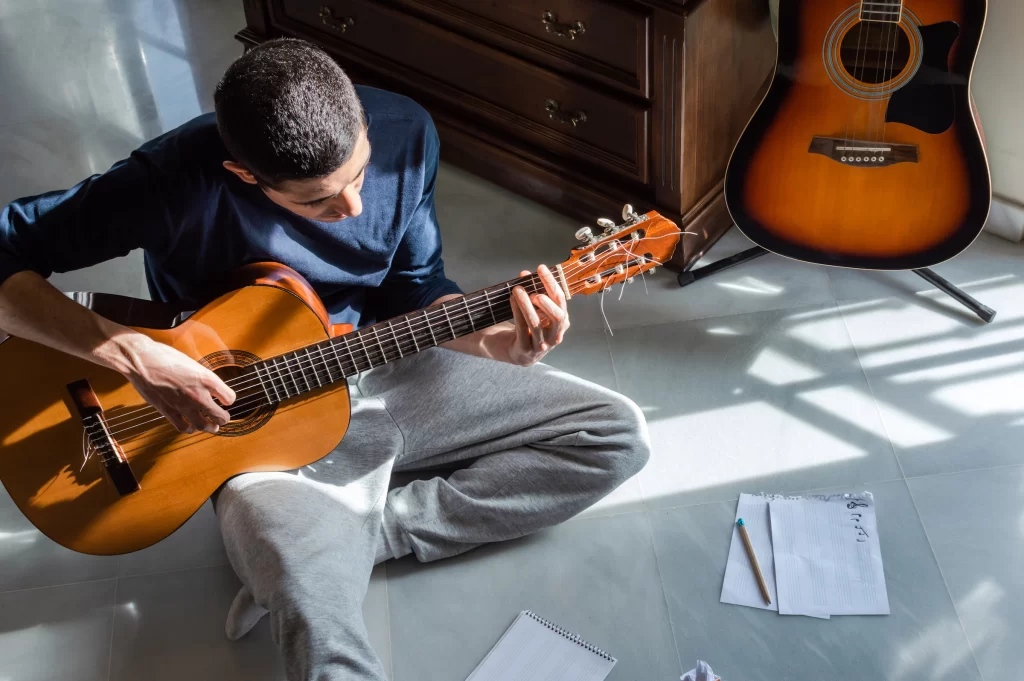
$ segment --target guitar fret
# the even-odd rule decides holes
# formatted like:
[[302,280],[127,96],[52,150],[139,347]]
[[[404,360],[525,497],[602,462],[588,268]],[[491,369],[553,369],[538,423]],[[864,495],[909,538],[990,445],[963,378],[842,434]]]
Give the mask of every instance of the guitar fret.
[[472,311],[470,310],[466,296],[463,296],[462,300],[466,309],[472,331],[475,332],[476,330],[475,325],[473,321],[472,315]]
[[409,315],[407,314],[405,317],[408,328],[413,341],[413,343],[417,353],[421,351],[420,350],[416,337],[416,333],[413,329]]
[[365,342],[363,333],[364,332],[360,331],[355,334],[359,340],[362,347],[363,352],[366,357],[368,362],[369,368],[374,368],[373,362],[368,352],[367,346]]
[[[253,365],[255,370],[256,374],[265,393],[269,404],[273,404],[276,402],[271,397],[269,392],[260,372],[260,364],[258,363]],[[271,387],[274,388],[275,395],[277,395],[277,390],[273,385],[272,378],[271,380]],[[280,401],[279,395],[277,401]]]
[[490,301],[489,296],[487,289],[484,289],[483,291],[487,308],[490,314],[493,324],[497,325],[498,323],[497,319],[496,319],[492,305]]
[[328,374],[329,382],[333,384],[334,380],[327,358],[324,355],[322,345],[317,343],[316,347],[326,370]]
[[426,321],[426,325],[432,339],[434,346],[438,346],[439,344],[434,333],[432,328],[432,324],[429,319],[425,311],[423,311],[421,315]]
[[387,356],[378,334],[376,329],[376,325],[370,327],[370,330],[372,330],[377,344],[381,351],[382,357],[385,364],[388,362]]
[[323,385],[319,378],[317,368],[316,370],[315,362],[312,357],[309,351],[308,346],[304,349],[310,364],[310,365],[313,370],[313,374],[319,388],[323,386]]
[[302,362],[298,355],[297,351],[292,353],[291,353],[295,361],[300,376],[301,376],[306,387],[306,391],[302,391],[296,382],[297,395],[303,392],[308,392],[312,390],[311,385],[306,377],[305,368],[302,364]]
[[284,379],[284,375],[277,363],[277,358],[272,358],[272,362],[276,371],[277,371],[279,377],[281,377],[281,386],[284,391],[286,395],[286,399],[291,397],[288,391],[287,383]]
[[347,336],[342,336],[341,339],[344,344],[346,349],[353,364],[353,369],[355,374],[359,374],[360,372],[359,368],[348,342]]
[[449,327],[451,331],[453,340],[458,337],[457,336],[454,329],[452,325],[451,319],[448,313],[446,304],[442,304],[441,306],[446,318]]
[[387,322],[391,332],[400,358],[404,358],[404,354],[402,352],[401,345],[398,339],[391,321],[390,320]]

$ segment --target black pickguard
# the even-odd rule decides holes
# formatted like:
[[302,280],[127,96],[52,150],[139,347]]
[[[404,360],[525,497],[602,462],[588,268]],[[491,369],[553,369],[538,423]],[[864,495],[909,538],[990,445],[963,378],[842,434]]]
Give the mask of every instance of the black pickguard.
[[960,27],[954,22],[950,21],[919,27],[923,42],[922,62],[919,71],[911,81],[892,94],[886,113],[887,122],[902,123],[931,134],[941,134],[953,125],[956,119],[956,100],[954,88],[958,86],[966,87],[967,83],[963,76],[950,72],[949,59],[952,47],[960,35]]

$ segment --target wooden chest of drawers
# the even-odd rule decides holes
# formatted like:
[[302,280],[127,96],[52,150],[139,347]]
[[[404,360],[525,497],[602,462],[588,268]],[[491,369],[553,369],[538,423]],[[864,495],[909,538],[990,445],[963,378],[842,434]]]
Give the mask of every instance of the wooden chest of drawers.
[[733,146],[757,102],[756,97],[774,62],[775,45],[766,0],[263,0],[244,0],[247,25],[236,37],[248,47],[284,34],[311,40],[331,52],[355,80],[410,95],[431,112],[442,140],[442,158],[590,224],[599,215],[617,218],[622,203],[630,202],[641,212],[654,208],[698,236],[686,236],[673,265],[687,268],[730,224],[722,193],[722,178]]

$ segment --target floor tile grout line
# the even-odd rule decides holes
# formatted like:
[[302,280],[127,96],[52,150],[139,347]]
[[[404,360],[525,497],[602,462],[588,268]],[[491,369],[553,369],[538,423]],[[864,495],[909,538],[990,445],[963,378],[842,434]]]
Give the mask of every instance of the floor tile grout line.
[[938,477],[965,474],[980,473],[1011,468],[1020,468],[1024,467],[1024,462],[1020,463],[1000,464],[999,465],[940,472],[909,476],[905,478],[907,481],[914,480],[924,480]]
[[858,363],[877,411],[883,429],[903,479],[903,484],[907,491],[914,511],[925,535],[928,546],[957,619],[976,668],[984,681],[984,676],[969,636],[967,632],[934,547],[926,525],[918,507],[912,490],[888,430],[888,426],[882,415],[874,389],[865,369],[843,312],[840,307],[840,317],[849,337]]
[[666,614],[668,618],[673,644],[676,654],[678,670],[681,677],[685,672],[683,668],[678,638],[675,631],[675,626],[673,621],[671,608],[668,601],[665,583],[655,540],[652,521],[649,512],[643,511],[648,529],[655,560],[655,566],[658,580],[666,610]]
[[112,579],[132,579],[142,577],[149,577],[173,574],[193,570],[209,569],[216,567],[230,567],[230,563],[224,562],[222,563],[217,563],[193,566],[162,571],[122,575],[115,575],[108,577],[67,582],[0,591],[0,595],[32,590],[53,588],[108,581]]
[[113,576],[75,581],[21,588],[0,591],[0,596],[15,593],[38,590],[64,587],[104,582],[118,579],[117,574]]
[[191,570],[207,569],[217,567],[231,567],[228,561],[217,563],[213,563],[184,567],[176,568],[169,570],[165,570],[118,575],[118,579],[124,579],[171,574]]
[[388,646],[388,651],[390,663],[391,681],[397,681],[395,670],[395,659],[393,651],[393,641],[391,627],[391,620],[390,597],[388,583],[387,566],[385,562],[382,567],[384,574],[385,604],[385,609],[387,620]]
[[108,681],[112,678],[112,656],[114,644],[116,624],[116,615],[118,603],[118,594],[120,578],[116,579],[112,606],[111,611],[111,626],[110,641],[108,653],[107,680]]
[[953,608],[965,640],[980,677],[984,681],[985,677],[979,662],[969,635],[964,624],[958,607],[954,599],[945,574],[934,548],[930,534],[918,508],[915,497],[908,480],[904,481],[914,509],[926,538],[928,545]]

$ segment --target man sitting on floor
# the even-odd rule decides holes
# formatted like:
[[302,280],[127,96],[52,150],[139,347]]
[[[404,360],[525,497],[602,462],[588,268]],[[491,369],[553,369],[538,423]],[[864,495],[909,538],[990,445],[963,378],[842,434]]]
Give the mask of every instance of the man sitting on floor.
[[[433,197],[438,166],[438,138],[427,112],[406,97],[354,85],[326,53],[299,40],[274,40],[252,50],[231,65],[216,89],[216,109],[144,145],[127,159],[71,188],[15,201],[0,212],[0,329],[118,370],[181,431],[217,431],[235,394],[217,376],[179,352],[77,306],[43,278],[143,249],[152,298],[194,308],[203,302],[207,282],[249,261],[278,261],[302,273],[321,297],[334,322],[361,326],[459,296],[461,290],[444,275]],[[343,443],[320,463],[296,472],[242,474],[217,491],[215,506],[231,563],[244,585],[228,613],[227,636],[242,637],[269,610],[273,637],[283,651],[289,679],[382,681],[386,676],[367,640],[361,609],[373,564],[412,553],[422,562],[453,556],[485,543],[516,538],[567,520],[609,493],[644,466],[650,450],[642,413],[625,397],[538,363],[570,326],[564,295],[549,270],[540,268],[547,295],[513,291],[513,320],[367,372],[352,384],[352,421]],[[455,472],[387,490],[391,473],[459,466]]]

